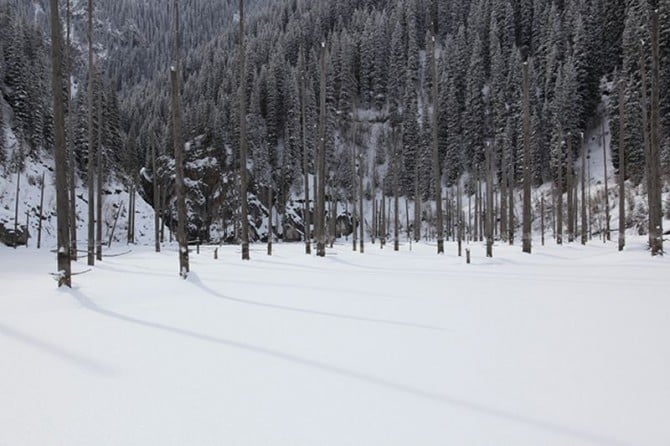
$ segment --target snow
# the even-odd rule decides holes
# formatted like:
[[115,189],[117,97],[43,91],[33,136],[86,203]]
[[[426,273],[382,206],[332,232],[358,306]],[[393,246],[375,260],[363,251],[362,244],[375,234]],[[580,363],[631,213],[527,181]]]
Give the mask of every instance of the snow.
[[[0,427],[1,445],[160,445],[269,444],[314,445],[666,445],[670,437],[670,341],[669,258],[651,258],[638,237],[620,254],[614,243],[541,247],[536,239],[532,256],[522,254],[519,246],[496,245],[494,259],[485,259],[483,244],[472,244],[472,265],[457,256],[455,243],[447,243],[445,256],[437,256],[431,243],[402,245],[400,253],[367,243],[365,255],[351,251],[349,244],[336,245],[323,259],[305,255],[303,244],[277,244],[272,257],[264,256],[264,245],[252,245],[251,261],[242,262],[238,246],[219,247],[219,260],[213,260],[213,247],[201,247],[201,255],[191,253],[191,273],[186,281],[179,279],[177,247],[167,244],[159,254],[141,246],[124,256],[104,258],[91,272],[73,277],[74,288],[57,290],[49,274],[56,269],[54,255],[45,249],[0,247]],[[74,272],[88,268],[83,262],[73,264]]]

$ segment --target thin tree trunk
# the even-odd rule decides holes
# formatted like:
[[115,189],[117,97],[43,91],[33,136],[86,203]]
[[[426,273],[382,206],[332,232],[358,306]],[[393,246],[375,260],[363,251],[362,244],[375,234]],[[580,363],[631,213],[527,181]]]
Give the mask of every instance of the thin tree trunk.
[[604,175],[605,203],[605,228],[606,240],[609,241],[611,240],[610,227],[610,219],[609,198],[609,194],[608,183],[609,179],[608,172],[608,167],[606,145],[606,141],[605,126],[603,121],[601,125],[602,145],[603,153]]
[[93,118],[93,111],[94,103],[93,99],[94,81],[93,52],[93,0],[88,0],[88,105],[88,152],[87,175],[88,199],[88,231],[87,254],[87,263],[91,266],[95,264],[95,180],[94,149]]
[[462,200],[460,184],[460,177],[457,181],[457,194],[456,203],[458,223],[457,228],[457,236],[458,256],[461,257],[462,255],[463,223],[462,206]]
[[502,158],[501,174],[502,178],[500,190],[500,235],[502,241],[506,242],[508,234],[507,219],[508,214],[507,207],[508,202],[507,199],[508,196],[507,191],[507,169],[504,163],[504,155]]
[[354,135],[351,152],[352,158],[351,196],[352,196],[351,202],[352,206],[351,214],[352,234],[352,250],[355,251],[357,250],[357,224],[359,224],[357,214],[357,190],[358,180],[357,175],[356,164],[357,156],[355,143],[356,139]]
[[587,241],[587,225],[588,227],[587,218],[586,193],[586,148],[584,144],[584,135],[582,132],[580,141],[581,153],[581,244],[585,245]]
[[15,196],[15,203],[14,226],[14,233],[17,234],[19,226],[18,221],[19,207],[20,181],[21,169],[19,165],[17,168],[16,195]]
[[438,123],[438,79],[436,42],[437,34],[437,22],[433,22],[434,30],[432,37],[432,71],[433,75],[432,90],[432,101],[433,105],[432,116],[432,151],[434,178],[434,199],[436,206],[437,251],[438,254],[444,254],[444,242],[442,213],[442,197],[441,199],[442,186],[441,182],[442,172],[440,166],[438,147],[438,131],[437,127]]
[[[393,178],[394,200],[394,251],[399,251],[399,179],[398,168],[399,170],[398,162],[399,154],[397,148],[397,143],[394,143],[395,147],[395,154],[393,164]],[[401,134],[399,139],[401,142],[403,137],[401,132]]]
[[45,178],[45,174],[43,171],[41,184],[40,201],[40,210],[38,226],[37,244],[37,248],[40,249],[41,247],[42,219],[43,221],[44,215],[43,205],[44,199]]
[[76,176],[74,146],[74,107],[72,95],[71,80],[69,77],[73,74],[71,51],[71,0],[66,0],[66,47],[65,45],[68,75],[67,84],[68,108],[67,123],[67,132],[70,144],[67,153],[68,174],[70,215],[69,219],[70,225],[70,250],[71,260],[76,261],[78,257],[77,244],[77,226],[76,203]]
[[382,190],[380,220],[380,225],[381,231],[379,235],[380,237],[380,247],[382,248],[385,246],[386,242],[387,229],[386,226],[386,200],[384,194],[384,186],[382,182]]
[[531,253],[532,244],[531,223],[531,186],[530,157],[530,105],[528,65],[528,61],[523,61],[523,68],[524,111],[523,124],[523,150],[524,154],[523,173],[523,238],[522,236],[523,245],[522,249],[524,253]]
[[156,252],[160,252],[161,248],[160,243],[160,199],[159,195],[160,191],[156,161],[155,144],[152,143],[151,151],[153,176],[152,180],[153,192],[154,218],[154,227],[155,249]]
[[241,202],[241,242],[242,260],[250,260],[249,245],[248,199],[247,194],[248,184],[247,161],[246,109],[246,55],[244,21],[244,0],[239,0],[239,36],[240,42],[239,46],[240,68],[239,100],[240,104],[240,164],[241,186],[240,196]]
[[649,185],[648,189],[649,197],[649,214],[650,220],[649,225],[651,254],[654,256],[663,255],[662,200],[662,195],[660,173],[660,136],[661,131],[660,114],[660,61],[659,12],[656,8],[652,13],[652,71],[651,94],[650,152],[649,173],[648,179]]
[[63,82],[61,67],[61,27],[58,6],[58,0],[50,0],[50,19],[52,48],[51,52],[52,60],[52,86],[54,101],[54,142],[56,189],[57,223],[57,265],[59,274],[58,285],[71,287],[71,271],[69,209],[69,204],[67,183],[65,125],[64,113]]
[[487,170],[486,189],[486,198],[487,202],[486,211],[486,257],[493,257],[493,229],[494,225],[493,218],[493,163],[492,144],[488,143],[486,147],[486,166]]
[[[309,174],[308,151],[306,139],[307,128],[306,119],[306,103],[304,71],[301,72],[300,85],[301,111],[301,129],[302,137],[301,141],[302,145],[303,164],[304,184],[304,195],[305,197],[303,209],[304,237],[305,245],[305,253],[311,255],[310,213]],[[301,68],[304,70],[304,66]]]
[[98,92],[98,104],[97,113],[98,123],[97,160],[96,164],[97,171],[96,178],[97,182],[96,219],[96,259],[101,262],[102,258],[102,225],[103,221],[102,208],[102,187],[103,183],[102,178],[103,174],[102,157],[103,146],[102,141],[103,126],[102,117],[102,108],[103,104],[102,97],[102,80],[100,76],[100,89]]
[[572,159],[573,161],[572,152],[572,134],[568,132],[567,139],[566,175],[567,200],[568,236],[568,242],[570,243],[574,242],[574,226],[573,191],[573,186]]
[[557,244],[562,245],[563,241],[562,234],[563,236],[563,178],[562,174],[563,168],[563,140],[562,135],[559,141],[559,150],[557,172],[558,179],[557,180],[557,192],[556,194],[558,199],[557,204],[556,210],[557,232]]
[[[515,179],[513,161],[510,161],[509,171],[508,176],[508,198],[509,202],[508,207],[508,241],[510,246],[514,245],[515,231],[516,222],[515,221],[515,203],[514,199],[515,183]],[[510,160],[512,159],[510,156]]]
[[626,218],[625,197],[625,150],[624,146],[625,142],[624,138],[625,118],[625,110],[624,106],[625,96],[624,83],[623,79],[620,79],[619,92],[619,146],[618,150],[619,158],[619,173],[618,177],[619,187],[619,222],[618,245],[618,250],[623,251],[625,244]]
[[317,256],[321,257],[325,256],[326,239],[325,232],[325,184],[326,180],[325,175],[325,144],[326,122],[326,48],[325,41],[321,42],[322,48],[320,74],[320,102],[319,137],[317,164],[318,189],[317,192],[317,213],[318,215],[316,233],[317,239]]
[[545,244],[545,211],[544,194],[542,194],[541,197],[540,205],[541,221],[541,243],[543,247]]
[[363,159],[362,154],[359,153],[359,173],[358,177],[359,185],[358,189],[359,191],[359,231],[359,251],[361,254],[364,253],[364,228],[365,220],[363,204],[364,204],[363,177]]
[[414,188],[415,186],[414,210],[414,241],[418,243],[420,241],[421,217],[421,198],[419,188],[419,163],[417,160],[415,167],[415,181]]
[[267,241],[267,255],[270,256],[272,255],[272,241],[273,237],[272,220],[273,198],[272,188],[269,184],[268,187],[267,197],[268,205],[268,219],[267,226],[268,224]]
[[181,65],[179,19],[179,7],[178,0],[173,0],[173,21],[174,54],[174,64],[171,68],[170,72],[172,91],[173,137],[175,161],[175,188],[177,199],[177,238],[179,246],[179,266],[180,276],[185,279],[190,271],[189,260],[187,228],[187,220],[185,196],[184,173],[184,147],[182,133],[182,122],[180,96],[180,84]]

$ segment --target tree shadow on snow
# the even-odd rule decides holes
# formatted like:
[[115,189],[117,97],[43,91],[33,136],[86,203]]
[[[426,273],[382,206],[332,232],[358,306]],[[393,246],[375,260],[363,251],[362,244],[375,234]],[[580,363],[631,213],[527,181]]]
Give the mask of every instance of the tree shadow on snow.
[[102,307],[87,297],[77,289],[72,289],[71,294],[84,308],[101,315],[131,324],[162,331],[167,333],[240,350],[306,367],[394,391],[410,395],[441,404],[464,410],[488,417],[504,420],[556,435],[588,442],[603,446],[628,446],[629,444],[619,440],[583,430],[557,424],[551,422],[482,405],[477,403],[424,390],[407,385],[396,383],[387,379],[287,353],[273,350],[263,347],[195,332],[137,318],[119,313]]

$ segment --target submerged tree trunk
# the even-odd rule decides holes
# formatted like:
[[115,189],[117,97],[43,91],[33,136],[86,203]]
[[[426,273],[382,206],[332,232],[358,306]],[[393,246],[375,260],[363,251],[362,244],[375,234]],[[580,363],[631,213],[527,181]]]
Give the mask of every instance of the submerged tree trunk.
[[574,222],[573,182],[572,162],[573,158],[572,153],[572,134],[568,132],[567,139],[566,175],[567,203],[568,243],[574,242]]
[[660,174],[660,134],[661,130],[660,115],[660,73],[659,12],[657,8],[652,13],[652,67],[651,100],[650,145],[649,158],[648,187],[649,209],[649,240],[652,256],[663,255],[662,200],[662,194]]
[[244,33],[244,0],[239,0],[239,33],[240,81],[239,91],[240,113],[240,174],[241,182],[240,186],[241,214],[241,242],[242,260],[250,260],[249,245],[248,199],[247,195],[248,183],[247,160],[246,110],[246,52]]
[[[625,197],[625,163],[624,132],[621,130],[619,132],[619,145],[618,149],[619,159],[619,173],[618,177],[619,201],[619,221],[618,244],[618,250],[623,251],[625,244],[626,218]],[[620,79],[619,92],[619,129],[623,129],[625,128],[625,110],[624,105],[625,95],[623,79]]]
[[523,232],[522,239],[523,245],[522,249],[524,253],[531,253],[532,238],[531,229],[531,186],[530,157],[530,101],[529,88],[528,61],[523,61],[524,116],[523,121],[523,150],[524,154],[523,173]]
[[93,99],[94,79],[93,54],[93,0],[88,0],[88,90],[87,94],[88,104],[88,151],[87,174],[88,200],[88,230],[87,253],[87,263],[91,266],[95,264],[95,191],[94,148],[93,119],[93,109],[94,103]]
[[325,226],[325,173],[325,144],[326,122],[326,47],[325,41],[321,43],[322,48],[320,74],[320,106],[319,129],[319,137],[317,163],[317,176],[318,180],[317,201],[317,210],[316,208],[317,220],[316,234],[317,242],[317,256],[321,257],[325,256],[326,241]]
[[71,287],[71,272],[69,208],[67,173],[64,108],[63,87],[63,80],[61,68],[61,27],[58,9],[58,0],[50,0],[50,18],[52,47],[51,51],[52,63],[52,86],[54,102],[54,142],[56,189],[57,223],[57,252],[58,286],[66,286]]
[[185,196],[184,173],[184,146],[182,138],[182,122],[180,98],[180,75],[181,71],[180,46],[180,41],[178,0],[173,0],[173,9],[174,19],[173,27],[174,37],[174,64],[171,68],[170,72],[172,91],[173,138],[175,161],[175,188],[177,199],[177,238],[179,246],[179,265],[181,277],[185,279],[190,271],[189,262],[187,227],[187,220]]

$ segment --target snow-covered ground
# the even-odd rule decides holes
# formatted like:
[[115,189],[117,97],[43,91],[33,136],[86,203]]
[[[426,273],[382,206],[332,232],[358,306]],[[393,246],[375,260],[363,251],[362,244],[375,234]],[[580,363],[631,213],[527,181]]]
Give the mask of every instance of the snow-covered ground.
[[251,262],[241,262],[238,247],[223,246],[216,261],[211,246],[192,256],[192,273],[187,281],[179,280],[176,249],[168,246],[159,255],[142,246],[125,256],[107,258],[88,273],[75,277],[73,290],[57,290],[48,273],[55,270],[55,260],[48,250],[0,248],[0,445],[446,445],[669,445],[670,437],[670,258],[650,258],[642,238],[630,239],[627,251],[618,254],[615,243],[540,247],[536,240],[532,256],[521,254],[519,247],[496,246],[494,259],[486,259],[481,244],[472,245],[473,263],[468,266],[449,242],[446,256],[437,256],[430,244],[402,245],[400,253],[368,243],[366,254],[356,253],[344,242],[322,258],[304,256],[302,244],[277,244],[274,257],[266,257],[263,245],[253,245]]

